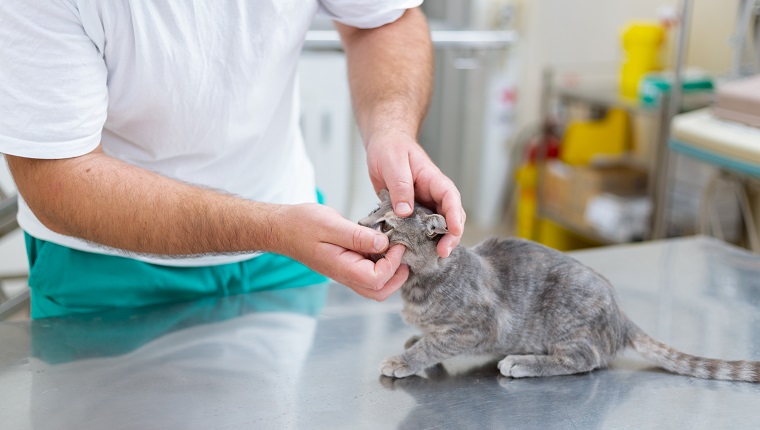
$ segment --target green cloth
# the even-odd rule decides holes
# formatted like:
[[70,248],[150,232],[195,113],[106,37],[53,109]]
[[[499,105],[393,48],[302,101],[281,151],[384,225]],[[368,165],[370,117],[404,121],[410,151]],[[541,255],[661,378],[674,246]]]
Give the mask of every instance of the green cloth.
[[31,290],[31,317],[35,319],[81,313],[95,312],[116,308],[131,308],[198,299],[211,296],[217,297],[259,291],[307,286],[325,282],[326,278],[290,258],[275,254],[265,254],[242,262],[200,267],[172,267],[152,264],[124,257],[84,252],[41,240],[25,234],[30,273],[28,282]]

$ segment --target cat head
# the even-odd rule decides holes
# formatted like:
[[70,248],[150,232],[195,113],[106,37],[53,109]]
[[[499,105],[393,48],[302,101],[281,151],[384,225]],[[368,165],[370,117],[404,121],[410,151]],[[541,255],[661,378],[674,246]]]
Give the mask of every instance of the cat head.
[[[408,265],[411,271],[419,273],[436,268],[438,263],[437,245],[441,237],[448,232],[446,222],[444,217],[415,202],[413,214],[405,218],[398,217],[393,211],[390,196],[387,190],[381,190],[380,195],[381,201],[378,208],[359,221],[360,225],[372,228],[383,233],[388,237],[391,244],[403,244],[406,248],[402,262]],[[375,255],[373,259],[380,258]]]

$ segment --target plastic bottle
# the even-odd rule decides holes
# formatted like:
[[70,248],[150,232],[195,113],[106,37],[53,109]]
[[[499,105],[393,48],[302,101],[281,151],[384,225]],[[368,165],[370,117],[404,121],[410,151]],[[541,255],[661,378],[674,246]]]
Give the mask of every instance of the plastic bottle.
[[666,31],[663,25],[655,22],[633,22],[624,29],[622,36],[622,40],[625,57],[621,70],[620,83],[621,92],[624,97],[635,98],[638,92],[638,85],[641,78],[647,73],[662,70],[661,51],[665,39]]

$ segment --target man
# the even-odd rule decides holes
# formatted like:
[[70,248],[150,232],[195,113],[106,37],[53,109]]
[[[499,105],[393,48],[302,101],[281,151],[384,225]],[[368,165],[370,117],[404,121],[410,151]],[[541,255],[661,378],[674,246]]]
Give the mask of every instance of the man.
[[[409,270],[400,263],[404,248],[399,245],[389,248],[386,236],[342,218],[336,211],[317,204],[312,170],[298,128],[298,103],[295,88],[297,59],[308,27],[319,7],[335,21],[347,54],[353,105],[366,148],[369,173],[376,191],[389,188],[397,215],[409,216],[415,198],[435,208],[446,217],[450,233],[439,242],[439,254],[446,258],[462,234],[465,216],[456,187],[429,159],[415,140],[431,95],[432,53],[428,30],[417,0],[249,0],[202,1],[77,0],[5,0],[0,3],[0,147],[21,195],[18,221],[27,234],[33,318],[271,288],[308,285],[320,279],[291,258],[371,299],[384,300],[406,280]],[[387,251],[386,257],[374,263],[363,254]]]

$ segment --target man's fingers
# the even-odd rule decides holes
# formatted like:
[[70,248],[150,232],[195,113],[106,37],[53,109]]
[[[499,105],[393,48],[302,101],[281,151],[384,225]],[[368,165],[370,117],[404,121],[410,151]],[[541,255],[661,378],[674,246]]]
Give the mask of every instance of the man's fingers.
[[448,234],[445,234],[440,240],[437,246],[437,250],[439,257],[446,258],[450,255],[453,250],[459,243],[461,237]]
[[389,191],[395,214],[398,216],[405,217],[411,215],[414,205],[414,181],[410,167],[408,153],[404,152],[397,154],[393,154],[395,159],[391,162],[385,164],[381,173],[386,186]]
[[370,291],[366,297],[379,301],[383,301],[389,297],[401,287],[406,281],[409,275],[409,269],[407,265],[402,264],[384,286],[380,290]]
[[454,184],[448,178],[444,181],[429,181],[431,196],[436,203],[436,212],[444,216],[447,224],[448,232],[439,242],[437,246],[438,255],[444,258],[448,257],[453,250],[459,243],[464,232],[464,225],[466,218],[466,214],[461,204],[461,197]]
[[344,249],[338,245],[323,243],[320,252],[327,261],[326,262],[330,269],[326,274],[333,279],[346,285],[365,296],[369,297],[365,293],[382,289],[398,270],[405,249],[404,245],[395,245],[388,250],[385,257],[374,263],[358,253]]
[[461,236],[464,231],[464,225],[465,215],[462,206],[460,194],[455,185],[451,180],[441,173],[437,167],[433,166],[420,171],[420,175],[417,179],[418,200],[429,205],[431,209],[435,208],[436,212],[444,216],[446,220],[448,229],[451,234],[457,236]]
[[406,247],[397,244],[391,247],[383,258],[375,262],[371,272],[368,271],[367,265],[357,265],[355,270],[351,271],[357,278],[361,282],[359,286],[365,289],[378,291],[384,288],[390,280],[396,273],[401,264],[402,257]]
[[[437,249],[439,256],[445,258],[449,256],[451,252],[455,247],[459,245],[461,238],[461,233],[458,235],[453,234],[450,229],[450,233],[443,236],[437,245]],[[466,220],[466,214],[463,208],[460,211],[462,223],[463,225]],[[448,225],[448,219],[447,222]],[[463,234],[463,228],[462,231]]]
[[456,236],[462,236],[464,229],[464,212],[462,208],[461,197],[455,186],[448,178],[446,181],[431,181],[431,196],[436,203],[438,213],[442,214],[446,219],[449,232]]
[[406,250],[405,246],[400,244],[395,244],[389,249],[384,258],[378,261],[379,262],[385,260],[390,263],[390,264],[394,273],[401,263],[403,255]]
[[377,254],[385,251],[389,243],[387,236],[378,231],[354,223],[345,219],[335,220],[334,228],[329,229],[328,235],[325,239],[333,244],[338,245],[349,250],[367,254]]
[[375,263],[373,280],[376,282],[370,286],[377,291],[384,286],[397,270],[400,265],[403,254],[406,248],[402,245],[396,244],[391,247],[386,253],[384,257]]

